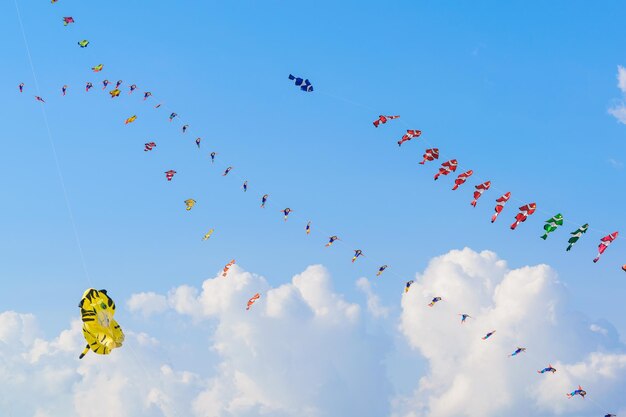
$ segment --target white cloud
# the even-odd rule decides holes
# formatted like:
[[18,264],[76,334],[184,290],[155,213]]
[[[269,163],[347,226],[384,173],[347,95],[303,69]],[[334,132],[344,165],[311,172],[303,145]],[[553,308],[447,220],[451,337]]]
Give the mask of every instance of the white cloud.
[[[620,123],[626,124],[626,103],[622,100],[617,100],[613,106],[608,109],[609,114],[615,117]],[[617,76],[618,82],[618,87],[625,96],[626,94],[626,69],[620,65],[618,68],[618,72]]]
[[389,308],[383,306],[379,297],[374,292],[370,283],[365,277],[358,279],[356,284],[358,289],[359,289],[366,295],[368,311],[376,318],[381,317],[387,318],[389,314]]
[[619,65],[618,68],[618,73],[617,77],[618,81],[618,87],[622,92],[626,94],[626,70],[623,66]]

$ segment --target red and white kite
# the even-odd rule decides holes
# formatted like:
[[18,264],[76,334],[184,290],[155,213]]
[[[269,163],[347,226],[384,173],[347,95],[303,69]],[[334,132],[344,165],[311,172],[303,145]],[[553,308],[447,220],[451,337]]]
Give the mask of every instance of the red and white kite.
[[472,207],[476,207],[477,201],[481,196],[484,192],[490,188],[491,182],[487,181],[483,183],[475,186],[476,191],[474,191],[474,195],[473,193],[474,198],[471,203]]
[[514,230],[519,224],[523,222],[531,215],[536,211],[536,205],[535,203],[532,203],[519,207],[519,213],[515,216],[516,221],[510,226],[511,230]]
[[469,170],[464,173],[461,174],[455,179],[454,184],[455,184],[452,189],[452,190],[456,190],[459,186],[465,183],[468,178],[472,175],[473,175],[473,170]]
[[441,164],[441,168],[440,166],[439,171],[434,177],[434,180],[436,180],[442,175],[447,175],[451,173],[452,172],[456,171],[457,167],[458,164],[456,159],[452,159]]

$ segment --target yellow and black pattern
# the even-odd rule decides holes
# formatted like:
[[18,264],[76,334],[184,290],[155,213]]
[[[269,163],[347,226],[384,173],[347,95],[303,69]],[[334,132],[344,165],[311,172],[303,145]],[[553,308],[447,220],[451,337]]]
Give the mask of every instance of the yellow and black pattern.
[[124,335],[119,325],[113,318],[115,311],[115,304],[112,299],[108,296],[106,290],[96,290],[90,287],[84,294],[78,306],[81,310],[81,318],[83,322],[83,334],[87,344],[80,356],[81,360],[91,349],[94,353],[105,355],[110,353],[112,349],[122,346],[124,339]]

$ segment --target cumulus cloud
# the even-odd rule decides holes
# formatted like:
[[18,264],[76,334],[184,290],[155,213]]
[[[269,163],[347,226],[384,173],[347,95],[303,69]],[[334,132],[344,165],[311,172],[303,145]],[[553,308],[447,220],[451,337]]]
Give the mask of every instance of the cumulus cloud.
[[[608,109],[609,114],[613,115],[620,123],[626,124],[626,105],[623,99],[616,101],[614,105]],[[618,87],[625,96],[626,94],[626,69],[620,65],[618,68],[617,81],[618,79]]]

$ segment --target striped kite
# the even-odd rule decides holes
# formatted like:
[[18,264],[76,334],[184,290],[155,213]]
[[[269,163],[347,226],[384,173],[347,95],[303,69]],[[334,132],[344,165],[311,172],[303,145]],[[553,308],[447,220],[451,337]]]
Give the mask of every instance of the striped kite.
[[473,170],[469,170],[461,174],[455,179],[454,184],[452,190],[456,190],[461,185],[465,183],[468,178],[472,175],[473,175]]
[[384,265],[380,267],[379,268],[379,269],[376,275],[376,276],[380,276],[384,271],[384,270],[388,268],[388,265]]
[[290,74],[288,78],[291,80],[294,80],[294,84],[299,87],[303,91],[308,92],[312,92],[314,91],[313,87],[308,79],[304,79],[297,77],[294,76]]
[[329,247],[337,240],[339,240],[339,239],[336,235],[332,235],[334,236],[329,237],[329,242],[324,246]]
[[150,151],[155,147],[156,147],[156,143],[154,142],[149,142],[145,144],[145,148],[144,150],[145,152]]
[[137,117],[138,116],[134,115],[130,117],[125,120],[125,124],[133,123],[137,118]]
[[547,372],[554,373],[557,371],[550,363],[547,367],[537,371],[538,373],[543,374]]
[[585,395],[587,395],[586,391],[579,385],[577,389],[570,393],[566,394],[568,398],[571,398],[577,395],[580,395],[584,400]]
[[409,141],[412,139],[420,136],[422,132],[419,130],[407,130],[405,135],[403,135],[401,139],[397,142],[400,147],[404,142]]
[[426,161],[431,161],[435,160],[439,158],[439,149],[437,148],[429,148],[431,149],[426,149],[424,154],[423,156],[423,160],[418,163],[424,165]]
[[574,245],[582,236],[582,234],[586,233],[588,229],[589,225],[588,224],[584,224],[576,230],[574,231],[569,234],[573,236],[568,240],[569,245],[567,246],[566,251],[570,251],[571,249]]
[[439,169],[438,173],[434,176],[434,180],[436,180],[442,175],[447,175],[451,173],[456,171],[457,167],[458,164],[456,159],[452,159],[441,164],[441,166]]
[[209,239],[213,233],[214,231],[214,229],[211,229],[203,236],[202,241],[205,241]]
[[408,281],[405,285],[405,292],[406,294],[409,290],[411,286],[414,282],[415,281],[412,280]]
[[96,290],[92,288],[85,291],[78,305],[80,309],[81,315],[83,336],[88,343],[78,358],[81,359],[91,350],[96,353],[102,355],[110,354],[113,349],[121,347],[124,340],[124,335],[121,328],[114,318],[115,311],[116,307],[113,301],[108,295],[106,290]]
[[284,210],[280,210],[283,212],[284,216],[284,220],[287,221],[288,217],[288,215],[293,211],[289,208],[285,208]]
[[495,213],[491,218],[491,222],[494,223],[496,220],[498,216],[502,211],[507,202],[510,198],[511,196],[511,192],[507,192],[501,196],[496,200]]
[[544,227],[545,233],[540,237],[545,240],[546,240],[549,234],[557,229],[559,225],[560,226],[563,225],[563,216],[559,213],[547,220],[546,221]]
[[399,115],[393,116],[389,116],[379,115],[379,118],[373,122],[374,127],[378,128],[380,124],[384,124],[389,120],[391,120],[396,119],[400,117]]
[[132,84],[131,86],[130,84],[129,91],[130,89],[129,94],[132,94],[137,87],[135,84]]
[[114,88],[118,89],[123,82],[122,80],[118,80],[116,83],[116,87]]
[[99,64],[93,67],[92,68],[93,72],[98,72],[102,71],[103,67],[103,64]]
[[359,257],[364,255],[360,249],[358,250],[354,250],[355,253],[352,259],[352,263],[354,263],[357,259]]
[[186,206],[186,210],[189,211],[193,208],[196,203],[196,201],[192,199],[188,199],[184,201],[184,202]]
[[598,247],[598,255],[593,261],[595,264],[600,258],[600,257],[604,252],[610,245],[618,236],[618,232],[617,231],[602,238],[601,237],[601,242]]
[[177,172],[173,170],[169,170],[165,172],[167,181],[171,181],[174,176]]
[[442,298],[437,296],[438,297],[434,297],[428,305],[429,307],[433,307],[437,302],[442,301]]
[[486,340],[492,336],[496,331],[494,330],[488,333],[481,339]]
[[87,82],[86,85],[86,92],[88,92],[93,86],[94,85],[90,82]]
[[230,268],[235,264],[235,260],[234,259],[227,263],[223,269],[222,277],[226,277],[228,273]]
[[515,230],[517,226],[521,223],[526,221],[526,219],[536,211],[536,203],[529,203],[529,204],[519,207],[519,212],[515,218],[515,222],[510,226],[511,230]]
[[248,300],[246,310],[250,310],[251,307],[255,302],[257,300],[260,298],[260,294],[258,293],[255,294],[255,295]]
[[103,86],[102,90],[105,90],[108,86],[110,82],[109,83],[108,79],[106,79],[102,81]]
[[152,93],[150,92],[146,92],[144,93],[144,97],[143,99],[145,100],[151,96],[152,96]]
[[482,195],[485,191],[489,189],[491,185],[491,181],[487,181],[483,183],[475,186],[476,192],[475,190],[473,196],[474,198],[470,204],[474,207],[476,207],[477,201]]

